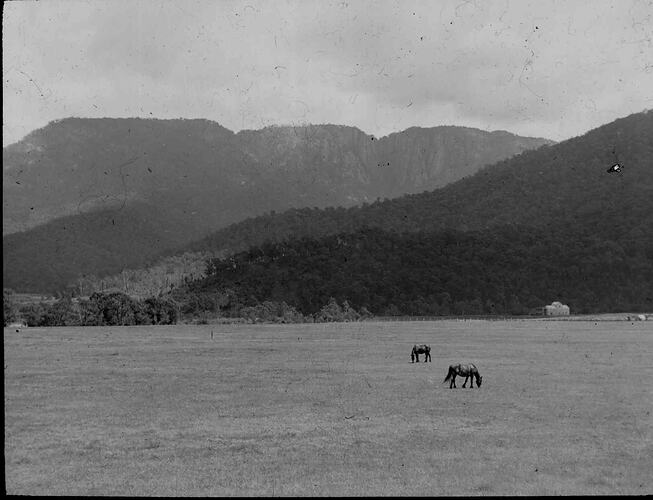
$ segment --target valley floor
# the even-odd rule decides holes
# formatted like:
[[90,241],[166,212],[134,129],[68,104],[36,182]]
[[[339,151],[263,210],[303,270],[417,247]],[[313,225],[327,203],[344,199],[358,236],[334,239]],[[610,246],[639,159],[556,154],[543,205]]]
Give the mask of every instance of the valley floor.
[[[372,322],[288,325],[185,325],[150,327],[36,328],[4,329],[5,465],[7,493],[21,495],[209,495],[422,495],[653,494],[653,321],[589,321],[544,321],[540,320]],[[484,378],[481,388],[449,390],[443,381],[450,363],[475,362]],[[410,364],[410,349],[417,342],[432,346],[432,363]]]

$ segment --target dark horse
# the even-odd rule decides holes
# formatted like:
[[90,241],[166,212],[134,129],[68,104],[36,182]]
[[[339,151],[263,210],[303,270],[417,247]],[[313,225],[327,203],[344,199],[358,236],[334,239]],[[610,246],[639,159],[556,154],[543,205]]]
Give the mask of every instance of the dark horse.
[[419,354],[425,354],[425,361],[423,362],[431,361],[431,356],[430,352],[431,350],[430,346],[426,345],[414,345],[411,354],[411,358],[412,362],[419,361]]
[[456,388],[455,381],[456,376],[466,377],[462,387],[465,388],[468,379],[470,379],[470,388],[473,388],[473,379],[476,378],[477,387],[481,387],[482,379],[477,368],[474,364],[458,364],[456,365],[450,365],[448,373],[443,383],[450,380],[450,388]]

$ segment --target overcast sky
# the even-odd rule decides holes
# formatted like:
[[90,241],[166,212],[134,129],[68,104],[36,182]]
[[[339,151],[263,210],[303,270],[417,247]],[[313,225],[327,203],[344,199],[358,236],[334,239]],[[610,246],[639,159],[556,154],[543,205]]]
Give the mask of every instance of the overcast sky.
[[266,1],[43,0],[5,3],[3,17],[3,146],[54,120],[66,117],[106,117],[207,118],[235,131],[276,124],[327,123],[352,125],[379,137],[414,126],[461,125],[562,140],[631,113],[653,108],[653,2],[636,0],[536,1],[501,0],[411,1],[400,0]]

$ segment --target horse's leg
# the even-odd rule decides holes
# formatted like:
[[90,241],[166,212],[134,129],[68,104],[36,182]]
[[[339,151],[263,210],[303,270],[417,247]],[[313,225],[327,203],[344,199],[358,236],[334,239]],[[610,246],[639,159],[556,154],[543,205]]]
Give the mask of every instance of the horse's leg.
[[420,363],[419,362],[419,353],[416,353],[416,362]]
[[474,376],[473,374],[471,375],[470,376],[470,388],[473,388],[473,384]]
[[450,387],[451,388],[449,389],[454,388],[456,387],[455,385],[455,381],[456,375],[454,374],[451,379]]
[[467,375],[464,382],[462,386],[462,388],[465,388],[469,377],[469,375]]

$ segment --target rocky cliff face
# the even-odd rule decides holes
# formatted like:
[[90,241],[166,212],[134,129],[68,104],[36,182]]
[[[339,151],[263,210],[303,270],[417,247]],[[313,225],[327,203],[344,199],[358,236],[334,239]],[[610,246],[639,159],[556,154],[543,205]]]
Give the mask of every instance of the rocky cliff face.
[[270,127],[257,131],[244,131],[237,134],[242,150],[255,162],[266,167],[265,173],[284,176],[302,188],[304,194],[315,190],[316,185],[334,192],[347,194],[337,204],[358,203],[379,198],[389,198],[438,188],[475,172],[481,167],[552,142],[542,139],[521,137],[505,132],[489,132],[463,127],[412,128],[379,139],[364,133],[357,128],[331,125],[311,125],[299,127]]
[[379,189],[385,191],[384,196],[391,198],[405,194],[432,190],[473,174],[483,166],[511,157],[522,152],[552,142],[541,139],[519,137],[505,132],[494,132],[490,133],[475,129],[460,127],[445,127],[423,128],[413,127],[400,133],[396,133],[380,139],[376,153],[377,164],[381,166],[378,173]]

